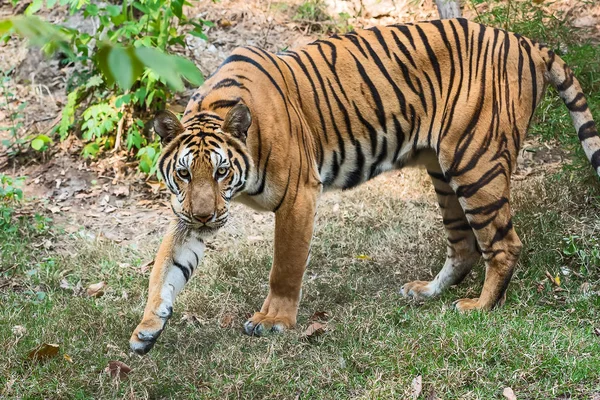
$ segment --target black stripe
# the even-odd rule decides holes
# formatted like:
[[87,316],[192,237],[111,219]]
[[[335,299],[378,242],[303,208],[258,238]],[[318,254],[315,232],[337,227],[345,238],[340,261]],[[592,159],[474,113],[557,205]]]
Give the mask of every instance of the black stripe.
[[600,169],[600,150],[596,150],[593,154],[591,158],[591,162],[593,167],[597,172],[599,167]]
[[[266,178],[268,166],[268,164],[270,157],[271,153],[271,149],[269,149],[263,168],[263,172],[261,177],[260,179],[260,183],[259,187],[255,192],[249,193],[248,194],[252,196],[260,194],[262,194],[264,190],[266,183]],[[260,166],[257,167],[260,168]]]
[[[588,109],[588,105],[584,95],[582,92],[579,92],[571,102],[565,103],[568,109],[572,112],[582,112]],[[581,104],[577,104],[581,102]]]
[[363,117],[357,105],[354,103],[355,112],[363,126],[367,129],[370,139],[372,156],[375,156],[377,149],[377,135],[378,137],[377,131],[374,126],[370,124],[368,120]]
[[376,27],[372,27],[372,28],[367,29],[375,33],[376,38],[380,45],[384,50],[388,58],[390,58],[390,51],[387,45],[385,40],[382,35],[380,30]]
[[381,164],[385,159],[387,156],[387,138],[383,136],[381,150],[376,160],[371,166],[371,167],[369,175],[369,179],[373,178],[375,176],[379,173],[378,169]]
[[508,220],[510,221],[504,227],[497,230],[489,246],[491,247],[492,246],[496,243],[504,239],[512,229],[513,227],[512,220]]
[[443,182],[448,183],[448,181],[444,175],[443,173],[434,172],[427,170],[427,172],[430,176],[431,177]]
[[242,88],[247,90],[242,84],[233,79],[229,78],[225,78],[217,83],[215,86],[213,86],[212,90],[229,87],[235,87]]
[[361,148],[360,142],[356,141],[355,145],[356,151],[356,161],[357,165],[354,171],[353,170],[347,178],[345,183],[343,189],[348,189],[353,187],[357,185],[362,182],[363,176],[363,169],[365,161],[365,158]]
[[484,206],[478,207],[473,209],[465,210],[465,214],[479,214],[488,215],[501,209],[504,205],[508,203],[508,199],[506,197],[502,197],[502,198],[494,202]]
[[592,137],[596,137],[598,134],[595,122],[591,120],[580,126],[578,133],[579,140],[582,141],[586,140]]
[[351,52],[350,54],[355,61],[358,70],[361,77],[365,82],[369,88],[371,94],[375,103],[375,112],[378,118],[379,122],[381,128],[385,131],[386,127],[386,119],[384,106],[380,95],[376,87],[373,82],[370,78],[363,66],[355,56]]
[[187,267],[183,266],[183,265],[176,261],[173,261],[173,263],[176,267],[180,269],[184,276],[186,282],[188,282],[188,281],[190,277],[190,272]]
[[[367,40],[363,38],[363,42],[381,73],[382,73],[394,91],[395,94],[400,106],[400,109],[405,118],[408,119],[406,108],[406,100],[404,95],[398,86],[395,81],[390,75],[386,68],[377,54],[370,45]],[[385,124],[383,124],[382,127],[385,132]]]
[[442,79],[440,66],[437,58],[432,48],[426,35],[420,26],[417,25],[416,28],[420,36],[429,58],[432,67],[434,71],[441,91],[442,89]]
[[417,68],[416,64],[411,54],[404,44],[402,43],[394,31],[392,31],[392,36],[397,46],[400,50],[405,58],[409,61],[414,68]]

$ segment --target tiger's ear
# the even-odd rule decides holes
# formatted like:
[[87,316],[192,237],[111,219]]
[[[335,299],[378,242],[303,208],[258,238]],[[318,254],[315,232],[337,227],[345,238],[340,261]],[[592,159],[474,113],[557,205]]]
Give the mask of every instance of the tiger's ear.
[[185,129],[176,116],[171,111],[165,110],[158,113],[155,117],[153,122],[153,126],[156,133],[161,137],[161,141],[163,145],[165,145],[172,141],[178,135],[185,131]]
[[247,135],[247,132],[252,122],[251,114],[249,108],[245,104],[239,103],[230,109],[226,116],[222,126],[223,131],[230,134],[245,143]]

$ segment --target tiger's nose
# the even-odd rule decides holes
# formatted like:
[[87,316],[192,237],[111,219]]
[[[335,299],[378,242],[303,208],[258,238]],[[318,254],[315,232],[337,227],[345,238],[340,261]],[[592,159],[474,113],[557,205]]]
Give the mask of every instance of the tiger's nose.
[[209,213],[211,214],[195,214],[193,215],[195,219],[202,223],[206,223],[212,219],[214,215],[214,213]]

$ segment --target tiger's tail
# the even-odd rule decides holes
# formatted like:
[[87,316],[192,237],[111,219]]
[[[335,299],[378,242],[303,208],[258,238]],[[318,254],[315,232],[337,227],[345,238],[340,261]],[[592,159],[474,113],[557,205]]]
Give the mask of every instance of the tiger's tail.
[[547,66],[547,79],[556,88],[569,111],[580,141],[587,157],[590,161],[596,173],[600,176],[600,137],[595,123],[580,85],[572,71],[561,58],[551,51],[542,48],[542,54]]

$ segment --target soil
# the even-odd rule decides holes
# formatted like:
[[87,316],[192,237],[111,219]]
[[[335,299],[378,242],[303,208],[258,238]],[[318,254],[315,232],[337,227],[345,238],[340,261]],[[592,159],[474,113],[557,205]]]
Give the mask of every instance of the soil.
[[[14,176],[27,176],[24,191],[33,201],[36,209],[44,211],[68,232],[84,231],[87,235],[129,244],[145,243],[149,237],[165,229],[170,216],[167,192],[162,184],[137,172],[124,153],[109,153],[97,161],[84,161],[79,155],[83,143],[73,137],[52,149],[42,157],[29,154],[22,158],[12,159],[0,153],[0,172]],[[272,51],[297,47],[318,38],[329,25],[322,21],[305,21],[294,18],[300,1],[275,2],[268,1],[223,0],[219,2],[199,1],[187,9],[187,15],[215,22],[215,27],[208,30],[208,42],[193,36],[186,37],[188,47],[184,54],[195,61],[205,75],[210,75],[235,47],[254,44]],[[16,95],[8,108],[0,111],[0,126],[9,125],[9,112],[25,101],[23,133],[34,135],[46,132],[55,124],[66,99],[65,85],[74,67],[61,67],[57,59],[45,59],[38,50],[28,49],[23,40],[12,40],[0,46],[0,69],[12,77],[3,90],[9,90]],[[327,12],[337,16],[341,11],[353,16],[348,22],[354,27],[359,27],[438,18],[433,0],[353,0],[349,1],[327,0]],[[260,240],[272,231],[272,215],[259,214],[240,205],[233,205],[233,220],[213,246],[229,246],[232,240]],[[528,141],[519,160],[519,168],[515,178],[523,180],[540,172],[559,169],[569,157],[560,148]],[[410,170],[386,174],[367,185],[384,185],[405,199],[434,199],[430,185],[422,185],[427,179],[422,172]],[[600,6],[584,2],[561,0],[548,5],[568,14],[573,26],[581,28],[582,35],[600,41]],[[93,23],[78,16],[69,17],[65,9],[57,8],[43,15],[47,20],[85,29],[93,29]],[[351,200],[348,193],[335,193],[324,196],[325,208]],[[175,99],[171,107],[183,106],[194,90],[189,90]],[[6,1],[0,4],[0,18],[12,14],[13,10]],[[464,10],[466,18],[473,17],[473,11]]]

